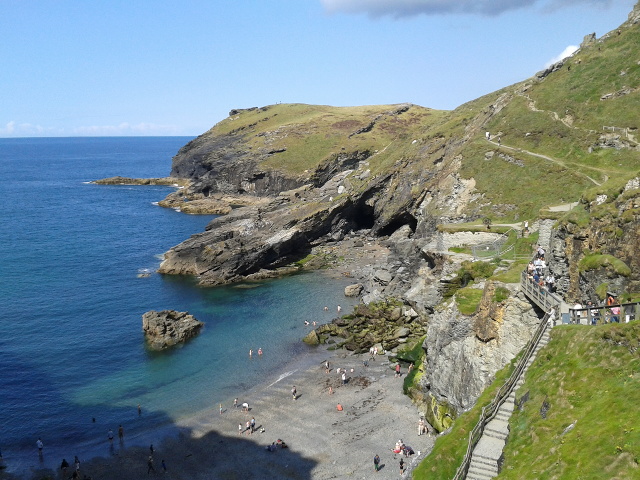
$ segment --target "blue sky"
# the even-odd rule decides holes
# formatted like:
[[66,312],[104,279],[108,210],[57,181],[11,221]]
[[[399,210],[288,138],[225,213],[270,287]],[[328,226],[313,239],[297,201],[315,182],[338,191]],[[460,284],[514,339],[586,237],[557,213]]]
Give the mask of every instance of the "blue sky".
[[292,102],[341,106],[410,102],[430,108],[451,109],[469,100],[530,77],[571,46],[578,46],[585,35],[594,32],[599,37],[623,23],[637,0],[188,0],[176,1],[154,0],[0,0],[0,137],[136,135],[199,135],[227,116],[230,109]]

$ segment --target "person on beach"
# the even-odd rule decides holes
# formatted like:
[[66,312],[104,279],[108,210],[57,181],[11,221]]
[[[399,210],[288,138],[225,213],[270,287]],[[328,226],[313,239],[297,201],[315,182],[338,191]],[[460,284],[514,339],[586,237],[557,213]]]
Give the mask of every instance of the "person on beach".
[[74,456],[75,473],[76,472],[79,476],[80,468],[80,461],[78,457],[79,456]]
[[259,356],[263,354],[263,353],[261,346],[258,350],[258,352],[257,352]]
[[337,411],[343,411],[343,406],[339,403],[338,402],[336,409],[337,407]]
[[339,304],[337,307],[337,311],[338,313],[341,312],[341,307]]
[[137,405],[138,415],[140,416],[142,412],[141,405],[139,404]]
[[245,403],[242,403],[242,411],[245,412],[249,412],[249,404],[247,402],[243,402]]
[[238,427],[238,433],[241,434],[243,433],[243,429],[242,424],[239,424]]
[[342,384],[345,385],[346,385],[347,382],[346,371],[343,371],[341,378],[342,378]]
[[150,449],[150,454],[153,455],[155,450],[153,444],[150,444],[149,451]]
[[167,473],[167,468],[165,462],[165,461],[163,458],[161,461],[161,465],[163,469],[163,472],[166,473]]
[[253,352],[251,348],[249,351],[249,357],[252,357]]
[[122,425],[120,423],[118,430],[118,434],[120,442],[122,442],[124,437],[124,430]]
[[377,473],[379,471],[380,465],[380,457],[376,454],[374,457],[373,461],[374,463],[374,469]]
[[43,443],[40,438],[39,437],[36,443],[38,449],[38,453],[40,457],[42,457],[43,451]]
[[395,369],[395,375],[393,375],[397,378],[401,376],[400,365],[401,364],[397,363]]
[[256,424],[255,417],[252,417],[251,421],[250,422],[250,432],[252,435],[255,431]]
[[325,372],[328,374],[330,371],[330,364],[328,360],[326,360],[324,364],[325,368]]
[[333,393],[333,391],[332,386],[329,386],[329,395],[332,395]]
[[251,433],[251,425],[250,421],[247,421],[245,424],[245,431]]
[[233,404],[234,408],[236,408],[237,410],[238,406],[238,398],[234,398]]
[[67,470],[69,466],[69,463],[63,457],[62,462],[60,468],[62,471],[63,478],[66,478]]
[[155,474],[156,472],[156,471],[153,464],[153,457],[151,454],[148,458],[147,464],[148,468],[147,474],[149,474],[153,471]]
[[112,429],[109,429],[108,434],[108,439],[110,444],[114,443],[113,442],[114,436]]
[[292,395],[292,399],[295,400],[297,399],[297,391],[295,386],[293,386],[291,391]]
[[403,458],[400,458],[399,466],[400,470],[400,475],[403,475],[404,473],[405,466]]
[[423,417],[422,416],[419,420],[418,425],[418,435],[427,434],[426,426],[425,421]]

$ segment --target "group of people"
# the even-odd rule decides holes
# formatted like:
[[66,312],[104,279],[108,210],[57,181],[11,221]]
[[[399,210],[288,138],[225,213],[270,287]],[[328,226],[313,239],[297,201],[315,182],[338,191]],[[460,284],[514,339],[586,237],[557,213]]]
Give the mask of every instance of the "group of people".
[[608,293],[605,301],[602,306],[597,306],[593,301],[588,301],[584,307],[579,302],[574,305],[575,316],[574,323],[582,323],[583,319],[588,323],[595,326],[599,323],[620,323],[621,319],[621,314],[624,313],[625,323],[635,320],[635,305],[631,304],[624,306],[624,310],[613,294]]
[[551,293],[555,292],[555,278],[551,272],[544,273],[547,271],[547,265],[545,259],[545,251],[539,244],[536,248],[535,258],[527,264],[527,274],[528,278],[541,288],[545,288]]

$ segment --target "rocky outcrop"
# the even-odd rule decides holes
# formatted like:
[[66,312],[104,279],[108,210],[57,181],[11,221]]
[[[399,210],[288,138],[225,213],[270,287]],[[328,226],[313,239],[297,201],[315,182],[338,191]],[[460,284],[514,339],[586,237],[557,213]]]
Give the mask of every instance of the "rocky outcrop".
[[358,284],[355,284],[349,285],[345,287],[344,292],[345,296],[350,297],[354,297],[359,296],[363,289],[364,288],[362,284],[356,283]]
[[180,186],[184,186],[189,184],[189,181],[183,178],[173,177],[147,178],[134,178],[118,176],[93,181],[92,183],[102,185],[155,185]]
[[304,342],[313,345],[317,344],[332,343],[334,348],[343,348],[356,353],[366,353],[372,346],[377,346],[380,351],[394,351],[398,346],[407,343],[408,339],[419,339],[426,331],[426,323],[416,315],[411,308],[396,301],[390,301],[368,305],[359,305],[355,308],[353,313],[334,319],[331,323],[319,326],[307,335]]
[[[604,300],[607,290],[621,297],[628,293],[640,291],[640,259],[637,254],[640,249],[640,181],[637,177],[627,182],[623,189],[613,191],[595,190],[561,220],[557,229],[554,230],[549,251],[549,268],[556,277],[557,290],[569,303]],[[583,224],[576,219],[586,214],[590,217],[590,221]]]
[[425,372],[420,381],[424,397],[422,406],[429,421],[435,428],[445,427],[452,422],[442,415],[453,416],[471,407],[484,389],[493,379],[496,372],[513,359],[529,340],[539,322],[539,318],[526,298],[520,294],[510,297],[505,302],[497,303],[492,301],[495,285],[491,282],[487,282],[481,304],[476,314],[472,316],[466,316],[459,313],[454,300],[450,301],[444,308],[431,316],[426,339],[423,345],[426,354],[424,368]]
[[149,348],[153,350],[162,350],[183,342],[197,335],[204,324],[204,323],[197,320],[187,312],[178,312],[173,310],[155,311],[151,310],[142,315],[142,326]]

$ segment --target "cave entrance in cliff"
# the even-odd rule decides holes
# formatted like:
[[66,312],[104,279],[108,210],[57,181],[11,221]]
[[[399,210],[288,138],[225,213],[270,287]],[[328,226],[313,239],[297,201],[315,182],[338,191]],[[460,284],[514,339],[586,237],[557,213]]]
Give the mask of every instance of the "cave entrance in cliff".
[[402,226],[407,225],[411,228],[412,232],[415,232],[417,225],[417,219],[412,215],[406,212],[399,215],[390,220],[384,227],[379,230],[379,236],[388,236],[392,234],[396,231]]
[[374,208],[365,204],[360,204],[354,214],[354,219],[355,226],[354,230],[370,230],[375,224]]

